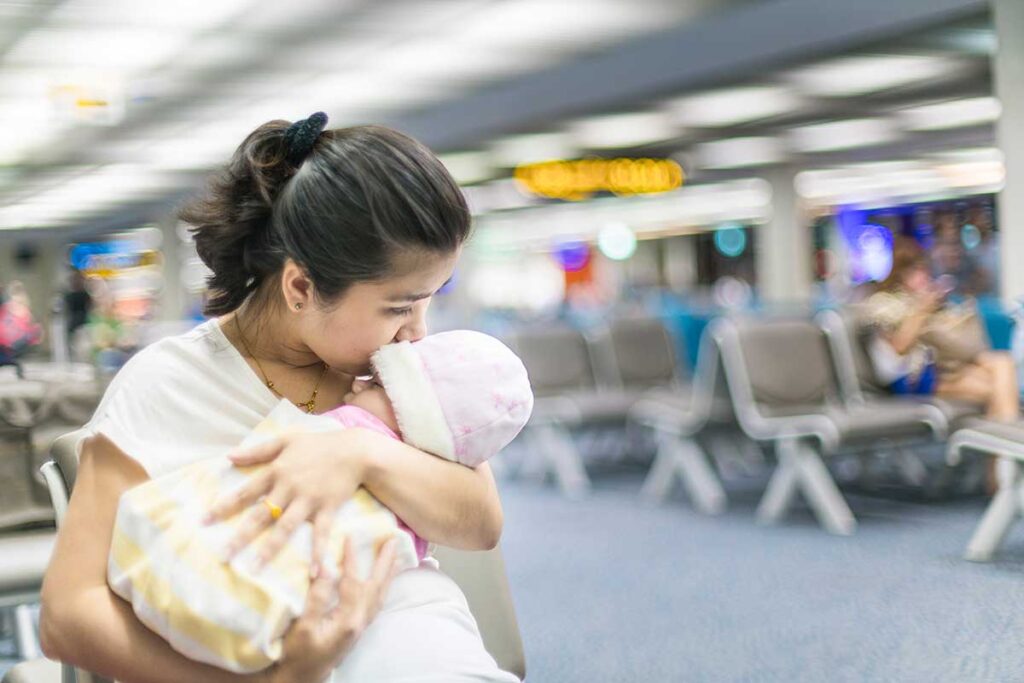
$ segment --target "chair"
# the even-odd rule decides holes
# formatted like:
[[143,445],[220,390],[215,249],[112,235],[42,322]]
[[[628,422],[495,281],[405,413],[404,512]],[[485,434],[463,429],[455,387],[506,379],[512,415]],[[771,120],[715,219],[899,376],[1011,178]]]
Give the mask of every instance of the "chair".
[[738,423],[746,434],[754,440],[774,442],[779,462],[757,511],[759,522],[768,523],[779,521],[798,492],[804,494],[820,523],[831,533],[845,535],[855,532],[856,521],[821,457],[846,448],[873,446],[886,442],[931,438],[937,429],[932,412],[914,405],[905,410],[893,410],[887,406],[844,406],[838,398],[833,366],[822,330],[809,320],[734,321],[722,318],[713,322],[709,330],[720,353]]
[[611,324],[607,334],[619,387],[636,392],[629,414],[631,420],[654,431],[657,447],[655,458],[641,491],[643,497],[652,502],[664,501],[677,478],[683,484],[696,508],[706,514],[718,514],[726,508],[726,494],[705,453],[694,437],[706,426],[712,414],[714,383],[718,359],[706,343],[700,344],[697,369],[692,381],[684,381],[680,376],[674,343],[663,323],[657,319],[618,319]]
[[[505,570],[504,560],[499,547],[487,552],[470,552],[438,547],[436,555],[444,570],[460,587],[466,596],[470,609],[478,623],[485,646],[501,668],[515,674],[521,678],[525,678],[525,658]],[[43,474],[50,492],[58,526],[61,524],[66,513],[69,495],[76,479],[78,466],[78,444],[86,434],[80,430],[63,436],[56,440],[51,449],[52,460],[43,466]],[[41,683],[56,682],[57,665],[31,662],[18,672],[20,665],[10,672],[12,683]],[[79,683],[110,683],[108,679],[63,664],[62,674],[64,682],[75,681]],[[37,678],[25,678],[31,673],[37,672]]]
[[599,389],[595,376],[592,349],[582,332],[563,324],[555,324],[547,327],[532,327],[518,331],[511,339],[511,344],[527,368],[536,398],[532,415],[523,435],[527,443],[526,457],[534,459],[523,466],[532,466],[545,474],[551,471],[564,495],[571,498],[580,498],[590,491],[590,479],[569,430],[587,424],[626,420],[631,401],[621,393]]
[[991,559],[1020,515],[1024,513],[1024,474],[1020,465],[1024,460],[1024,421],[1008,424],[976,419],[969,426],[954,433],[948,443],[947,460],[951,466],[958,464],[964,451],[973,451],[998,457],[999,488],[990,503],[967,545],[964,558],[971,561],[983,562]]
[[29,603],[37,601],[46,567],[54,544],[53,511],[46,503],[46,490],[34,475],[32,431],[30,427],[16,424],[0,412],[0,504],[0,607],[14,625],[15,639],[19,656],[25,658],[37,657],[40,651]]

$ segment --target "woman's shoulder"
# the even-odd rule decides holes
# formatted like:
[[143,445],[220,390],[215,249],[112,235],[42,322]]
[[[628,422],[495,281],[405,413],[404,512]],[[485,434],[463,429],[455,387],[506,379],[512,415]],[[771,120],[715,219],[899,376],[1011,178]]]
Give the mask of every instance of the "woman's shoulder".
[[144,395],[150,395],[198,377],[209,376],[210,369],[223,364],[223,357],[229,350],[223,347],[226,342],[212,327],[217,322],[211,319],[183,333],[164,337],[152,342],[133,355],[118,372],[108,388],[108,393],[127,391]]

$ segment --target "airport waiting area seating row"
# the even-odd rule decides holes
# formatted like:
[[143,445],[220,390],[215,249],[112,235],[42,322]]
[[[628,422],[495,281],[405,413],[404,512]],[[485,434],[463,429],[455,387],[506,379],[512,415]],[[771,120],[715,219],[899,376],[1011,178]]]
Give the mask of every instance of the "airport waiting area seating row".
[[968,559],[988,559],[1024,507],[1024,473],[1016,463],[1024,459],[1024,426],[992,423],[981,418],[982,406],[934,397],[893,396],[878,383],[865,345],[870,331],[854,310],[824,311],[812,318],[717,318],[704,330],[693,372],[684,372],[678,344],[658,317],[619,316],[586,333],[562,324],[520,329],[509,339],[528,367],[537,397],[534,415],[524,434],[524,457],[540,460],[566,496],[584,496],[590,485],[586,459],[572,433],[582,426],[612,422],[652,429],[658,448],[641,492],[646,499],[663,500],[677,480],[682,483],[696,509],[710,515],[724,510],[728,498],[713,464],[696,437],[709,430],[732,427],[754,442],[773,445],[777,463],[756,512],[758,522],[779,522],[797,496],[802,496],[827,532],[843,535],[855,532],[857,522],[828,467],[831,455],[890,452],[907,481],[923,482],[927,469],[915,447],[930,444],[948,444],[951,465],[963,449],[998,456],[1011,463],[1002,467],[1004,483],[969,546]]

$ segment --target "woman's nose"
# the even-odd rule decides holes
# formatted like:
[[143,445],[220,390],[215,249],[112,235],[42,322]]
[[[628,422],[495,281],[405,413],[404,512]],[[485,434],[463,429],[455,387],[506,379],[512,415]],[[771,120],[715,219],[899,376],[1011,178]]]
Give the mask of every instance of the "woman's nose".
[[415,342],[427,335],[427,329],[425,311],[418,313],[401,328],[396,335],[396,341],[406,341]]

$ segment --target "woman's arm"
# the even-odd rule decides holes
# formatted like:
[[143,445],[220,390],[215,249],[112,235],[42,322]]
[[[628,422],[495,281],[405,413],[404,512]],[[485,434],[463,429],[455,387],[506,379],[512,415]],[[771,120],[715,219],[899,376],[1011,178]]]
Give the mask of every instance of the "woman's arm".
[[90,438],[84,445],[75,489],[44,580],[42,593],[41,640],[46,656],[128,683],[179,683],[183,681],[202,683],[298,683],[324,680],[340,659],[348,652],[378,611],[389,582],[394,560],[394,547],[383,548],[368,579],[360,579],[354,570],[354,552],[346,553],[339,581],[323,577],[312,583],[304,612],[290,627],[284,639],[282,661],[269,669],[249,675],[236,674],[187,659],[138,621],[129,605],[110,591],[106,582],[106,567],[120,493],[148,479],[144,470],[103,436]]
[[107,561],[120,493],[149,478],[139,464],[124,454],[104,436],[89,438],[84,445],[74,491],[43,584],[40,623],[41,643],[46,656],[125,682],[178,683],[182,681],[236,682],[241,681],[270,681],[268,674],[238,675],[192,661],[177,653],[162,639],[139,622],[130,606],[110,591],[106,582]]
[[896,353],[902,356],[909,352],[913,348],[924,329],[930,312],[922,310],[915,310],[902,320],[900,324],[887,338]]
[[503,512],[493,474],[486,462],[474,469],[427,454],[400,441],[366,430],[364,436],[367,440],[364,452],[366,467],[363,480],[365,487],[423,538],[444,545],[467,550],[487,550],[497,546],[503,528]]
[[[247,516],[226,551],[230,557],[272,525],[273,530],[262,542],[259,553],[263,563],[274,557],[301,522],[312,520],[314,528],[313,558],[321,558],[336,510],[351,498],[359,486],[364,486],[422,537],[430,541],[462,549],[483,550],[495,547],[501,535],[503,515],[494,479],[486,463],[474,469],[436,457],[369,429],[353,428],[330,432],[288,435],[229,456],[237,466],[267,465],[237,490],[219,499],[210,507],[207,522],[225,519],[248,509]],[[285,512],[275,521],[264,506],[255,504],[264,497]]]

